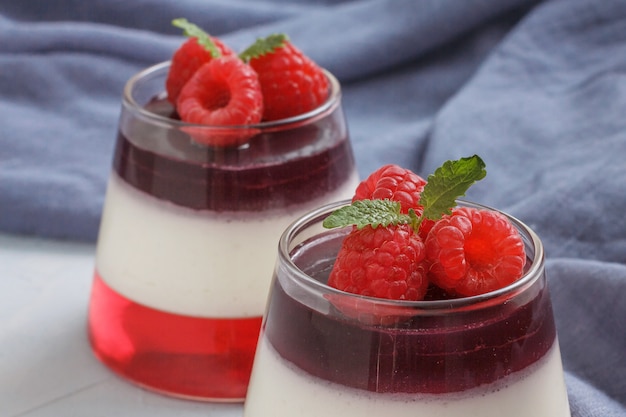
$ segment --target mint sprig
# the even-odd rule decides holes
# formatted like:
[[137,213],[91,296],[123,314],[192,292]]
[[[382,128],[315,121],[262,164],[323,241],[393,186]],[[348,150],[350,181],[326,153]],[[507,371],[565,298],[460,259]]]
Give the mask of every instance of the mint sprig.
[[427,179],[427,183],[421,194],[420,201],[424,208],[423,217],[433,220],[438,220],[443,214],[450,214],[452,208],[456,206],[456,199],[465,195],[466,191],[476,182],[482,179],[486,176],[485,164],[481,158],[476,155],[471,157],[467,157],[454,161],[447,161],[432,174]]
[[413,209],[410,209],[408,214],[400,213],[401,207],[399,202],[388,200],[358,200],[333,212],[323,222],[324,228],[333,228],[354,225],[360,229],[368,225],[374,228],[381,226],[386,227],[390,225],[409,224],[417,231],[424,219],[437,220],[446,214],[450,214],[456,203],[457,198],[464,196],[466,192],[473,184],[486,176],[485,164],[479,156],[475,155],[452,161],[447,161],[430,175],[420,197],[420,203],[424,208],[421,216],[417,216]]
[[361,200],[355,201],[350,205],[342,207],[334,212],[324,220],[323,226],[327,228],[343,227],[349,225],[354,225],[359,229],[369,225],[375,228],[379,226],[385,227],[399,224],[408,223],[412,220],[409,215],[400,212],[401,206],[399,202],[386,199],[384,200]]
[[289,39],[286,34],[279,33],[277,34],[272,34],[264,38],[259,38],[251,45],[239,54],[239,58],[248,63],[251,59],[259,57],[272,52],[279,48],[283,47]]
[[209,34],[196,25],[190,22],[184,18],[177,18],[172,21],[172,25],[183,29],[183,34],[188,37],[195,37],[198,43],[211,53],[212,58],[217,58],[221,56],[221,53],[211,38]]

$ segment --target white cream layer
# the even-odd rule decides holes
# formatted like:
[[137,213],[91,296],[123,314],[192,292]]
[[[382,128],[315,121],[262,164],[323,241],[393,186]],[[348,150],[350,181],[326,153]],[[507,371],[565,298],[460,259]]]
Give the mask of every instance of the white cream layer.
[[469,416],[492,417],[569,417],[570,415],[558,343],[537,363],[496,383],[461,393],[432,395],[380,394],[349,388],[311,376],[280,357],[263,335],[258,346],[250,385],[244,408],[244,417],[308,417],[331,416],[352,417],[375,416],[404,417],[465,417]]
[[168,312],[200,317],[249,317],[262,315],[277,255],[278,241],[282,232],[295,218],[325,203],[351,198],[358,183],[357,173],[340,190],[288,212],[284,211],[270,215],[255,213],[241,213],[219,214],[209,211],[198,211],[185,208],[154,198],[131,187],[113,173],[109,181],[100,229],[96,258],[96,269],[106,284],[125,297],[142,304]]

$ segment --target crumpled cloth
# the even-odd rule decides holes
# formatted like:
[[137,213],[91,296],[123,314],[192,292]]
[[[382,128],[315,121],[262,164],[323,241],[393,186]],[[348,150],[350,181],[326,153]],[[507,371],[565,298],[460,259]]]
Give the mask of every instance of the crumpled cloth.
[[547,248],[547,266],[573,416],[626,416],[626,184],[626,3],[622,0],[418,0],[235,0],[135,0],[126,2],[99,0],[64,0],[52,2],[0,0],[0,232],[64,239],[96,241],[106,182],[110,169],[122,88],[127,79],[142,68],[169,59],[183,38],[170,21],[185,16],[238,50],[270,32],[286,32],[298,47],[337,76],[343,85],[343,100],[360,173],[363,177],[384,163],[397,163],[425,176],[446,160],[477,154],[486,161],[488,177],[470,189],[466,198],[502,209],[524,221],[538,233]]

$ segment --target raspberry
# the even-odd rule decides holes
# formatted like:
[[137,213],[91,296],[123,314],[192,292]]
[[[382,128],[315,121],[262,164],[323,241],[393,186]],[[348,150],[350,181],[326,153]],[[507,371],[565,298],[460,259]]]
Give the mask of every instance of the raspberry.
[[426,184],[425,180],[416,174],[409,170],[393,164],[385,165],[373,172],[363,181],[358,185],[352,201],[370,199],[388,199],[401,202],[401,212],[407,213],[411,207],[417,211],[420,215],[422,207],[419,203],[420,198],[420,194]]
[[500,289],[519,279],[522,275],[526,259],[524,244],[518,232],[505,216],[495,211],[463,207],[455,209],[448,215],[437,221],[430,231],[425,243],[427,261],[429,265],[429,279],[436,285],[447,291],[463,296],[472,296]]
[[375,228],[368,226],[361,229],[353,229],[344,240],[330,275],[328,284],[340,290],[366,296],[398,300],[421,300],[425,295],[428,283],[423,262],[425,255],[424,243],[413,231],[409,225],[402,225]]
[[[172,58],[170,67],[166,81],[166,90],[168,94],[168,100],[174,105],[176,105],[179,93],[188,81],[203,64],[207,63],[213,59],[211,52],[203,46],[198,43],[198,39],[194,37],[189,39],[185,42],[177,49]],[[234,52],[215,37],[211,37],[211,39],[221,55],[222,56],[235,56]]]
[[[189,123],[213,126],[241,126],[259,123],[262,116],[263,100],[260,86],[256,74],[252,68],[236,57],[221,57],[212,60],[204,65],[194,74],[181,91],[177,103],[177,110],[182,120]],[[240,144],[246,140],[254,133],[252,128],[239,133],[236,129],[219,129],[212,133],[207,129],[194,129],[192,135],[196,141],[205,144],[219,146],[227,146]]]
[[[421,215],[424,207],[419,203],[421,194],[427,182],[423,178],[409,170],[394,164],[389,164],[381,167],[372,173],[363,181],[358,185],[352,201],[370,199],[388,199],[400,202],[402,213],[408,213],[409,209],[413,208],[417,215]],[[424,219],[420,227],[419,233],[422,238],[425,239],[434,222],[428,219]]]
[[294,116],[308,112],[318,107],[328,99],[329,82],[322,69],[289,41],[285,35],[277,34],[258,41],[239,56],[248,61],[258,74],[264,98],[264,112],[263,119],[267,121],[282,119]]

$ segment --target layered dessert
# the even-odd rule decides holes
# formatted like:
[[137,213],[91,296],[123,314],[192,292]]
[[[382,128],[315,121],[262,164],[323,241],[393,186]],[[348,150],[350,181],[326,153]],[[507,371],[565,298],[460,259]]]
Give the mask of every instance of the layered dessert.
[[[320,311],[307,306],[287,293],[278,277],[274,288],[266,325],[258,348],[250,391],[246,401],[246,417],[262,417],[338,415],[347,417],[369,415],[406,416],[521,416],[570,416],[548,290],[544,287],[524,301],[498,304],[483,311],[460,311],[453,314],[416,315],[391,326],[371,325],[348,319],[335,311]],[[320,263],[319,256],[328,257],[332,240],[327,237],[299,250],[295,263],[323,283],[327,280],[332,258]]]
[[[324,231],[319,225],[332,210],[323,208],[302,219],[287,230],[281,241],[281,252],[256,357],[244,415],[248,417],[264,417],[338,415],[346,417],[368,415],[409,416],[521,416],[564,417],[570,416],[554,319],[543,266],[543,251],[540,240],[521,223],[512,220],[524,247],[522,269],[519,276],[509,284],[472,295],[464,295],[457,290],[435,284],[430,272],[437,273],[435,255],[427,236],[439,233],[442,227],[436,223],[428,225],[429,232],[421,230],[427,252],[419,262],[427,262],[418,271],[429,279],[417,301],[409,299],[411,284],[402,296],[364,295],[356,288],[339,289],[332,281],[349,240],[362,228],[342,228]],[[466,203],[455,212],[442,217],[444,222],[478,208]],[[386,243],[377,241],[378,252],[366,256],[385,258],[380,264],[391,265],[386,256],[380,256]],[[468,237],[463,248],[467,252],[476,241]],[[479,262],[466,252],[466,261],[475,267]],[[379,283],[368,287],[367,291],[374,291],[383,285]],[[370,281],[371,275],[363,275],[358,281]],[[473,232],[478,233],[479,225],[474,221]],[[350,257],[357,256],[352,245]],[[370,262],[362,257],[360,265]],[[358,268],[349,272],[358,276]]]
[[[332,75],[325,72],[331,89],[323,103],[305,114],[285,119],[229,128],[191,124],[182,119],[170,96],[164,90],[171,63],[162,63],[139,74],[127,84],[111,175],[108,186],[97,248],[96,266],[89,317],[90,338],[96,355],[113,370],[136,383],[157,391],[188,398],[223,401],[241,401],[245,395],[274,264],[277,244],[281,232],[297,217],[316,206],[348,197],[358,182],[347,129],[341,107],[339,85]],[[213,138],[220,140],[238,138],[235,144],[208,143]]]

